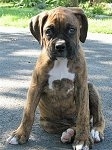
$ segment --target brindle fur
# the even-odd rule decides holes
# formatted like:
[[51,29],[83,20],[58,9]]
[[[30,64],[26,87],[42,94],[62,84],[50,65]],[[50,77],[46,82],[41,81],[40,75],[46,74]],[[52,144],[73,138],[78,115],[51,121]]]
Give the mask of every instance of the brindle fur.
[[[74,143],[77,143],[77,141],[84,141],[88,146],[91,142],[90,133],[90,120],[93,116],[93,128],[97,129],[102,135],[103,133],[105,124],[104,119],[101,108],[101,99],[96,88],[90,83],[88,83],[86,60],[85,59],[84,52],[80,44],[80,41],[83,42],[85,41],[87,34],[87,19],[82,10],[78,8],[64,8],[60,7],[53,10],[39,14],[31,20],[30,27],[31,32],[35,38],[39,41],[42,46],[42,51],[34,69],[32,76],[31,84],[28,91],[26,105],[25,103],[23,118],[20,125],[17,130],[13,132],[13,136],[17,137],[20,144],[24,143],[28,140],[32,127],[34,120],[35,112],[38,104],[40,111],[40,122],[42,126],[47,132],[56,133],[61,132],[71,127],[74,129],[76,134]],[[67,58],[68,62],[67,66],[69,71],[73,73],[75,78],[73,82],[64,78],[60,81],[53,81],[54,89],[49,89],[48,81],[49,79],[49,71],[52,70],[56,56],[54,50],[55,41],[60,38],[64,39],[68,44]],[[68,36],[64,35],[64,30],[66,23],[70,23],[75,25],[77,31],[75,36],[71,40]],[[58,34],[54,39],[49,39],[45,34],[46,27],[52,24],[56,26]],[[75,87],[71,91],[67,93],[67,91],[71,85]],[[58,18],[58,14],[60,17]]]

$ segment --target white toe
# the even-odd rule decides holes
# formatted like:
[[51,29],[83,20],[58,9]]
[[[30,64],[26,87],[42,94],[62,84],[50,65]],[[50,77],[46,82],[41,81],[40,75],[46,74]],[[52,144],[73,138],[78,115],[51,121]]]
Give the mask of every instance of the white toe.
[[61,137],[61,141],[64,143],[66,143],[68,140],[68,136],[67,132],[63,132]]
[[69,129],[68,127],[67,132],[71,137],[74,136],[74,130],[70,128]]
[[100,140],[99,132],[97,130],[95,133],[95,139],[98,143]]
[[94,130],[93,128],[91,132],[92,137],[96,142],[100,142],[100,137],[99,132]]
[[7,141],[9,144],[16,145],[18,144],[17,138],[16,137],[12,137],[12,136],[8,138]]
[[75,149],[78,150],[82,150],[83,146],[83,144],[79,144],[78,146],[77,144]]
[[93,128],[91,131],[91,135],[94,140],[95,134],[95,130]]

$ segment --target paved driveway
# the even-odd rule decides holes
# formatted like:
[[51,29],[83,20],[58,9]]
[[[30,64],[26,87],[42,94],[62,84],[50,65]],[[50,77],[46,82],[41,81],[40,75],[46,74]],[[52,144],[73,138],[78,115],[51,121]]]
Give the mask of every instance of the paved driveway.
[[[0,28],[0,150],[35,150],[39,149],[40,150],[70,150],[72,149],[71,145],[65,144],[60,143],[60,135],[55,135],[49,134],[43,131],[39,124],[38,119],[39,121],[39,114],[37,110],[35,121],[29,141],[27,144],[15,146],[6,144],[6,140],[10,134],[13,129],[16,129],[20,122],[22,115],[23,108],[26,97],[27,90],[30,82],[31,76],[32,71],[40,50],[38,43],[34,39],[27,30],[14,29],[10,28]],[[85,51],[88,64],[89,80],[93,82],[98,88],[102,96],[104,115],[105,113],[106,122],[105,139],[103,143],[97,144],[94,146],[93,150],[112,150],[112,35],[94,34],[89,33],[87,40],[85,44],[83,44]]]

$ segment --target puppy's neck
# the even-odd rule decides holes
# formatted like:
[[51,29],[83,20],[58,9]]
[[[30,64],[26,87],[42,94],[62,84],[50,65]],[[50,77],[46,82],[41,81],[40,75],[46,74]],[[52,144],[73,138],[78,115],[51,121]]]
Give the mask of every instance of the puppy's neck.
[[69,72],[68,63],[68,62],[67,58],[64,58],[60,57],[62,58],[57,58],[54,62],[53,68],[50,70],[49,75],[49,88],[52,89],[52,83],[57,80],[61,81],[63,79],[68,79],[73,81],[74,79],[74,73]]

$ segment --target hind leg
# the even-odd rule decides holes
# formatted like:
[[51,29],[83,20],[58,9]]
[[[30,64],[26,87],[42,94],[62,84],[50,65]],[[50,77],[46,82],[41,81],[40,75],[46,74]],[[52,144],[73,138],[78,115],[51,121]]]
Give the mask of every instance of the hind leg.
[[63,143],[69,143],[73,142],[73,140],[75,136],[75,131],[76,129],[74,127],[72,128],[73,127],[69,128],[65,131],[62,133],[61,140]]
[[95,86],[90,83],[88,83],[89,95],[89,100],[90,114],[93,119],[93,126],[91,132],[92,137],[94,141],[95,142],[99,142],[103,140],[104,138],[104,134],[105,122],[104,117],[102,112],[101,103],[101,97],[99,95],[98,91],[97,91]]

